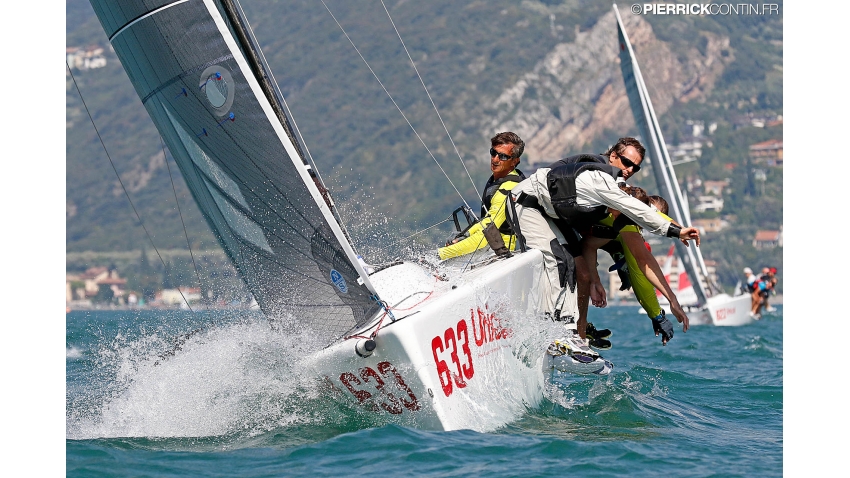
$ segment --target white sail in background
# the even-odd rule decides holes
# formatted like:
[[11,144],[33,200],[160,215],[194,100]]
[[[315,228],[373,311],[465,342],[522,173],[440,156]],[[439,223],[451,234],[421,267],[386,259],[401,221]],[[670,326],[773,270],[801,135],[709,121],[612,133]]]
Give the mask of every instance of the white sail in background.
[[[647,151],[648,158],[644,160],[651,163],[652,169],[658,187],[670,206],[669,215],[684,227],[691,224],[690,214],[680,188],[650,99],[632,48],[616,5],[613,6],[617,18],[620,64],[630,105]],[[681,262],[687,272],[697,298],[697,304],[688,305],[704,305],[711,294],[708,285],[708,273],[699,248],[686,246],[679,241],[675,241],[676,249]]]

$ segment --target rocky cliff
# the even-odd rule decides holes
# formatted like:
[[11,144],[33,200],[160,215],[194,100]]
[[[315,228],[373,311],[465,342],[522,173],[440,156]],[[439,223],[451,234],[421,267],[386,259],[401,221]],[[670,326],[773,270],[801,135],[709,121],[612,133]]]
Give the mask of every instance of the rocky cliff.
[[[635,127],[619,66],[615,17],[613,11],[603,16],[591,29],[576,32],[575,41],[559,44],[520,79],[495,98],[486,98],[482,103],[482,120],[479,129],[486,134],[508,130],[518,133],[527,144],[526,156],[530,162],[547,162],[577,151],[607,130],[613,130],[620,134],[634,133]],[[647,83],[656,113],[661,115],[676,101],[684,102],[704,99],[725,66],[734,60],[728,38],[705,32],[699,33],[705,37],[703,52],[695,47],[690,48],[687,55],[675,55],[668,44],[657,39],[650,24],[638,15],[624,15],[623,20]]]

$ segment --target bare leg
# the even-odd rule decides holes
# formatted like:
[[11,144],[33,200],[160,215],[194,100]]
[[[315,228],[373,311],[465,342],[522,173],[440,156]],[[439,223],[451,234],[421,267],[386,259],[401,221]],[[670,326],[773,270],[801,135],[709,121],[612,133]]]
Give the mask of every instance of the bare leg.
[[761,299],[758,290],[755,290],[751,295],[751,313],[753,314],[757,314]]
[[590,287],[591,279],[587,264],[583,257],[575,257],[579,316],[577,323],[577,330],[581,338],[585,338],[585,333],[587,322],[587,317],[588,305],[590,297]]

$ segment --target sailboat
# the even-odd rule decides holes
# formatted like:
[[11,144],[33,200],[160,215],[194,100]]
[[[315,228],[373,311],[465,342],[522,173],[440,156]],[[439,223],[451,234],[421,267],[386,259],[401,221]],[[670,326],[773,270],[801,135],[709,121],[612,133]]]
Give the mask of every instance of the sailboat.
[[[547,353],[552,337],[524,333],[521,329],[530,319],[561,329],[561,325],[544,321],[535,292],[544,276],[543,256],[537,249],[489,257],[469,267],[439,271],[417,262],[399,262],[370,266],[357,253],[335,205],[297,131],[283,97],[237,0],[189,0],[131,1],[91,0],[92,6],[130,81],[169,149],[205,219],[265,315],[282,334],[310,331],[317,352],[299,358],[303,372],[315,376],[318,390],[404,425],[436,430],[477,429],[483,416],[506,423],[541,401],[545,374],[561,371],[592,375],[609,374],[612,365],[597,354],[573,353],[568,344],[555,354]],[[496,390],[503,399],[492,400]]]
[[[668,250],[666,258],[661,270],[666,281],[671,284],[676,283],[675,292],[676,296],[680,303],[686,304],[693,304],[697,303],[696,293],[694,287],[689,278],[687,271],[677,265],[675,275],[673,275],[673,266],[676,261],[676,256],[675,245],[671,245]],[[661,305],[666,305],[670,302],[658,291],[655,292]],[[675,277],[675,281],[670,280]]]
[[[635,119],[647,149],[648,156],[658,189],[670,206],[670,216],[680,224],[687,225],[692,224],[686,197],[682,192],[643,78],[616,4],[612,5],[617,19],[620,64],[628,98]],[[674,244],[680,265],[684,270],[691,287],[692,297],[677,297],[682,305],[688,310],[691,324],[710,324],[722,326],[735,326],[748,324],[755,320],[749,315],[750,301],[749,296],[729,296],[712,283],[699,247],[689,247],[676,240]]]

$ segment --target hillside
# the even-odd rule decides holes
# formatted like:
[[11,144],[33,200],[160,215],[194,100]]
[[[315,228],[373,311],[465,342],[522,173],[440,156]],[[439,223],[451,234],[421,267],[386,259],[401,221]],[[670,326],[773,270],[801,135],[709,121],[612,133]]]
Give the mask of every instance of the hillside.
[[[478,202],[475,190],[488,177],[486,152],[490,135],[502,130],[514,130],[528,142],[524,163],[549,161],[582,150],[599,151],[622,135],[637,135],[617,63],[616,28],[609,3],[577,1],[398,1],[386,6],[427,88],[426,94],[380,2],[326,1],[333,18],[319,1],[244,0],[243,6],[316,163],[346,216],[358,247],[368,252],[444,219],[462,201],[456,190],[475,208]],[[190,197],[169,155],[166,162],[160,140],[86,0],[66,1],[67,46],[105,46],[106,67],[72,71],[110,156],[104,152],[70,76],[66,74],[67,252],[128,251],[150,248],[149,235],[158,249],[187,249],[187,235],[193,250],[216,250],[217,244]],[[782,16],[636,16],[620,7],[668,141],[674,139],[687,119],[719,125],[702,161],[681,166],[680,180],[690,173],[709,180],[745,174],[748,138],[781,136],[781,129],[739,128],[741,117],[782,115]],[[751,230],[781,225],[781,168],[766,195],[779,206],[772,214],[754,214],[759,198],[740,190],[730,213],[749,222],[737,225]],[[409,126],[333,19],[337,19],[417,132]],[[447,231],[437,229],[424,243],[439,240]]]

